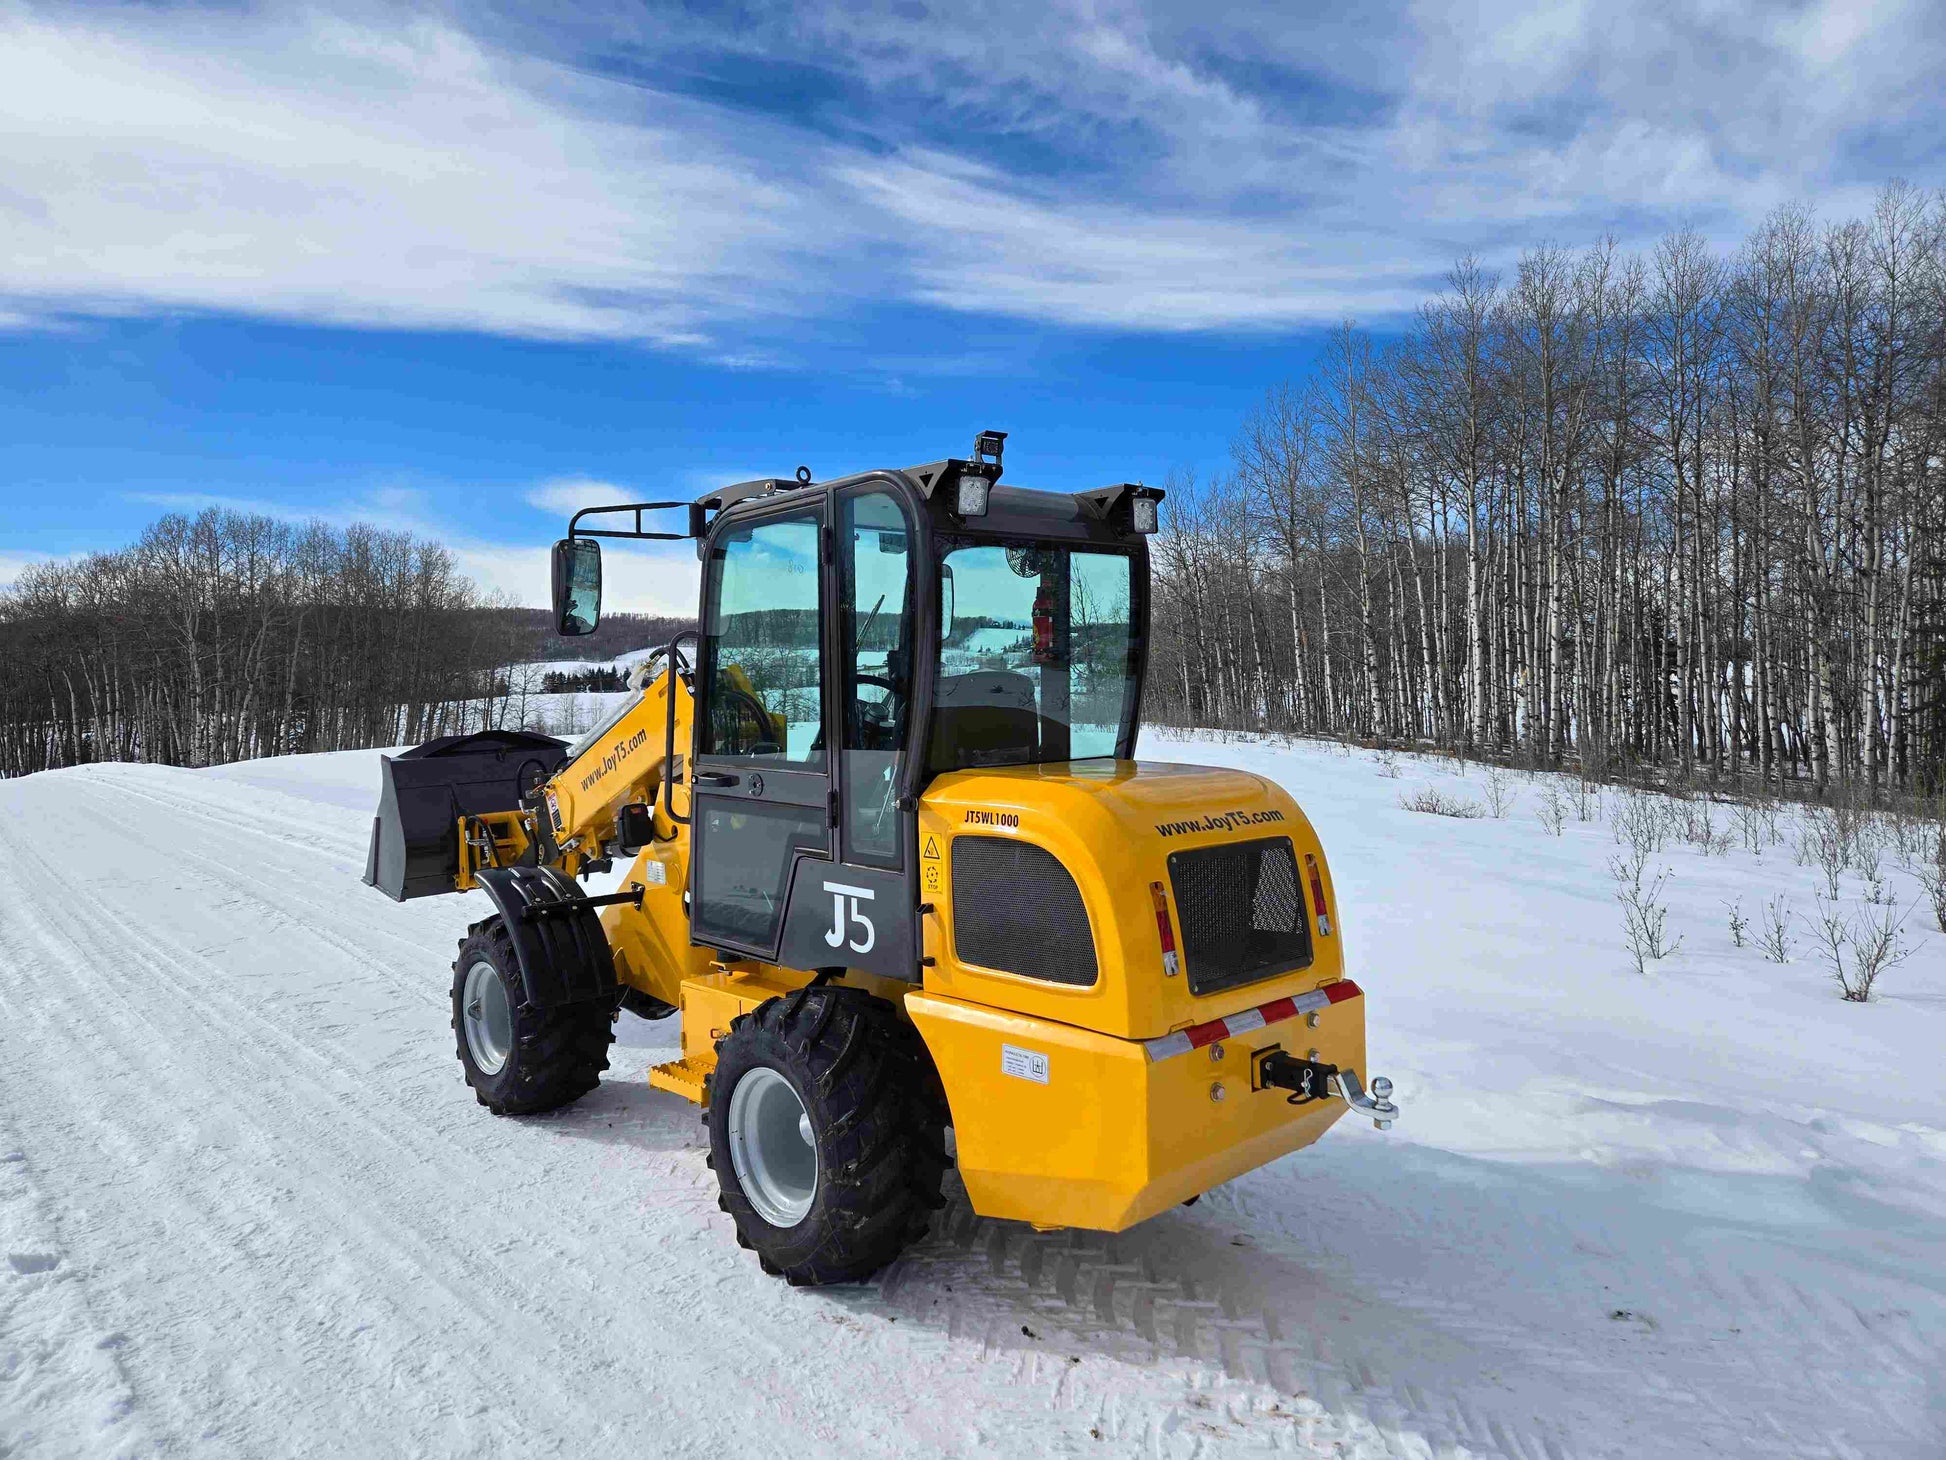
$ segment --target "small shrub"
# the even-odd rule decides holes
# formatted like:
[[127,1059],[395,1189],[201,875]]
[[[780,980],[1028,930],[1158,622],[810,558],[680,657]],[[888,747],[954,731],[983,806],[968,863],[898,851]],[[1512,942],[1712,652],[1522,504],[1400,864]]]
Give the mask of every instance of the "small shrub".
[[1485,774],[1484,781],[1488,809],[1493,819],[1505,819],[1513,803],[1515,795],[1511,777],[1499,767],[1490,767]]
[[1855,1002],[1870,1002],[1874,985],[1881,973],[1905,960],[1911,953],[1902,936],[1904,918],[1895,905],[1888,904],[1872,915],[1861,913],[1855,921],[1853,929],[1853,979],[1849,985],[1841,984],[1844,999]]
[[1646,855],[1660,852],[1668,835],[1668,810],[1659,798],[1645,792],[1631,788],[1623,790],[1611,806],[1611,821],[1616,841],[1634,852]]
[[1806,919],[1820,945],[1845,1002],[1870,1002],[1875,984],[1882,973],[1910,956],[1902,937],[1903,917],[1895,906],[1885,906],[1875,915],[1848,915],[1835,900],[1817,896],[1817,917]]
[[1570,804],[1569,798],[1563,794],[1554,780],[1550,778],[1544,788],[1537,814],[1544,828],[1555,837],[1561,837]]
[[1598,786],[1583,779],[1578,784],[1573,799],[1573,807],[1577,820],[1584,823],[1597,819],[1601,809],[1601,792]]
[[1715,820],[1713,803],[1707,797],[1686,804],[1684,810],[1684,834],[1686,839],[1706,856],[1723,854],[1728,851],[1731,838],[1728,829],[1719,829]]
[[1843,987],[1848,977],[1845,961],[1850,942],[1848,921],[1838,903],[1820,893],[1815,894],[1816,916],[1804,918],[1806,923],[1833,967],[1835,976]]
[[1864,841],[1876,833],[1876,821],[1872,813],[1848,800],[1841,800],[1829,808],[1827,817],[1830,833],[1836,840],[1845,865],[1853,864]]
[[1800,865],[1813,866],[1824,876],[1824,896],[1835,903],[1840,893],[1840,876],[1850,860],[1852,847],[1851,828],[1830,808],[1812,807],[1806,811],[1800,836],[1798,858]]
[[1618,854],[1610,860],[1610,870],[1616,884],[1616,895],[1624,910],[1626,943],[1638,974],[1644,973],[1647,961],[1658,961],[1671,955],[1681,947],[1681,936],[1670,942],[1666,932],[1667,908],[1663,901],[1663,891],[1669,875],[1667,868],[1650,881],[1644,882],[1647,852],[1630,851]]
[[1762,925],[1760,944],[1768,960],[1780,964],[1789,962],[1792,945],[1790,933],[1790,911],[1785,894],[1779,893],[1762,905]]
[[1776,803],[1765,795],[1751,800],[1738,803],[1732,813],[1734,827],[1745,849],[1760,857],[1765,850],[1783,840],[1778,827],[1778,809]]
[[1728,913],[1728,923],[1734,946],[1741,949],[1746,945],[1746,936],[1749,925],[1747,918],[1741,913],[1740,897],[1724,904]]
[[1374,753],[1374,760],[1378,768],[1379,775],[1384,778],[1397,779],[1401,773],[1398,756],[1391,748],[1381,747]]
[[1895,860],[1908,866],[1916,867],[1929,860],[1940,861],[1939,844],[1946,839],[1946,828],[1922,815],[1914,814],[1888,814],[1888,835]]
[[1935,919],[1942,931],[1946,931],[1946,864],[1936,863],[1922,864],[1915,872],[1927,893],[1933,909]]
[[1451,795],[1433,787],[1427,787],[1412,795],[1400,797],[1400,806],[1409,811],[1466,819],[1480,818],[1486,814],[1485,809],[1470,799]]
[[1877,884],[1881,881],[1883,849],[1881,839],[1875,835],[1859,837],[1854,844],[1851,861],[1854,868],[1868,884]]

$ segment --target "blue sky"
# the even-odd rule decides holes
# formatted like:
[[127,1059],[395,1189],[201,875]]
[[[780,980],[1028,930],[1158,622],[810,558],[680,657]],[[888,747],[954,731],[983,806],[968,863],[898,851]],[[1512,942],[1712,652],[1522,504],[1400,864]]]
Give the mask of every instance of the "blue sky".
[[[120,545],[160,510],[213,503],[402,526],[443,537],[481,583],[538,602],[547,543],[572,505],[622,496],[690,496],[717,482],[809,466],[819,475],[964,451],[980,426],[1010,430],[1009,479],[1063,489],[1225,467],[1229,434],[1266,385],[1304,370],[1319,331],[1345,318],[1394,327],[1464,251],[1504,270],[1532,242],[1643,244],[1685,222],[1726,243],[1786,200],[1838,217],[1862,211],[1887,176],[1944,182],[1946,22],[1937,3],[1303,5],[1114,3],[653,6],[20,5],[0,3],[0,583],[33,557]],[[693,602],[693,566],[678,554],[610,575],[631,606],[681,608]]]

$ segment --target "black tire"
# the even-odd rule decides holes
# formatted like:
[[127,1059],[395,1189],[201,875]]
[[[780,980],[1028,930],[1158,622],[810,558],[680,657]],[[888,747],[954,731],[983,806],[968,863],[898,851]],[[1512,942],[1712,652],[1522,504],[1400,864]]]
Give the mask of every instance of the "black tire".
[[[607,1001],[582,1002],[544,1010],[527,1002],[512,941],[497,915],[470,928],[455,960],[452,993],[452,1025],[464,1077],[480,1103],[497,1115],[530,1115],[561,1108],[597,1087],[614,1035],[615,1006]],[[496,1071],[482,1071],[468,1039],[463,1003],[469,970],[484,961],[502,983],[511,1017],[511,1036],[504,1061]]]
[[[888,1264],[926,1231],[933,1212],[943,1206],[945,1100],[922,1040],[891,1005],[857,988],[805,988],[738,1017],[717,1047],[717,1064],[708,1082],[710,1163],[720,1183],[719,1207],[735,1221],[739,1243],[756,1251],[764,1270],[799,1286],[859,1282]],[[730,1143],[730,1113],[738,1084],[755,1069],[766,1067],[787,1079],[809,1117],[817,1165],[816,1189],[807,1213],[791,1227],[773,1226],[754,1206],[741,1187]]]

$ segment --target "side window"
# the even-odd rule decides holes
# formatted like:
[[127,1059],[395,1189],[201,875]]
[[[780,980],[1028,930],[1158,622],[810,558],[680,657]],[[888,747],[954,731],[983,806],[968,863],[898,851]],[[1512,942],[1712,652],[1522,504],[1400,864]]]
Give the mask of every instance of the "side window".
[[1133,717],[1136,679],[1133,655],[1132,593],[1133,565],[1129,557],[1079,552],[1072,555],[1069,593],[1071,661],[1071,757],[1113,757],[1122,725]]
[[883,490],[870,490],[840,499],[839,542],[843,574],[840,608],[845,680],[841,702],[844,706],[843,783],[844,856],[849,860],[898,866],[902,855],[900,821],[896,813],[897,784],[907,730],[911,688],[910,532],[899,502]]
[[702,743],[703,753],[814,768],[824,765],[819,596],[819,523],[813,515],[775,519],[734,531],[719,541],[712,554],[705,649],[708,696]]
[[965,540],[947,550],[941,565],[942,585],[953,584],[951,621],[943,624],[929,760],[934,770],[1112,757],[1135,711],[1136,665],[1132,558],[1125,554],[1031,542],[989,544]]

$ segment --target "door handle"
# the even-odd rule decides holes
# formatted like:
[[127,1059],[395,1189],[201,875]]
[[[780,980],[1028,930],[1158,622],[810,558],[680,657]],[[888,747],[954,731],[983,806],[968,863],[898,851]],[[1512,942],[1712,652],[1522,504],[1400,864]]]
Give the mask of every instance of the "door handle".
[[708,772],[692,772],[692,783],[697,785],[712,786],[734,786],[740,782],[740,776],[734,773]]

